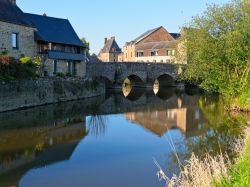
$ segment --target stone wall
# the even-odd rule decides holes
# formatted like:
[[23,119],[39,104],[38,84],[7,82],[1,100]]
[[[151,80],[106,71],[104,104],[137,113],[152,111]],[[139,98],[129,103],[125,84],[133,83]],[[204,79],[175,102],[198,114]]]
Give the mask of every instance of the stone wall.
[[[12,56],[16,58],[20,58],[21,55],[29,56],[30,57],[34,57],[37,53],[37,46],[34,39],[34,31],[37,29],[33,28],[24,26],[0,21],[0,52],[8,50],[7,51],[9,52],[10,56]],[[18,35],[18,48],[13,50],[12,46],[12,33],[17,33]]]
[[8,111],[13,110],[31,107],[48,104],[61,102],[65,101],[76,100],[85,98],[94,97],[100,95],[105,94],[105,85],[100,83],[94,82],[89,80],[77,79],[48,78],[42,78],[35,80],[30,80],[14,81],[10,83],[0,83],[0,112]]
[[136,62],[130,63],[131,62],[115,63],[109,63],[105,62],[107,63],[88,63],[87,66],[87,76],[94,79],[103,77],[108,79],[110,82],[115,83],[122,85],[125,79],[133,75],[138,77],[145,83],[152,83],[161,76],[164,75],[168,75],[174,79],[175,81],[180,73],[179,69],[180,70],[186,67],[178,64],[156,63],[140,63]]

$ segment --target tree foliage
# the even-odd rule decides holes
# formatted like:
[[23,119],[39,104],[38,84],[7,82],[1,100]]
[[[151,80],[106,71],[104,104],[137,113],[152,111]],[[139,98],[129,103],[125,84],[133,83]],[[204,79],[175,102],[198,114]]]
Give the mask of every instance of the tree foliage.
[[87,54],[89,57],[90,53],[89,55],[90,43],[86,40],[87,39],[83,37],[81,40],[83,43],[87,48]]
[[185,30],[184,39],[187,52],[188,67],[186,73],[186,79],[194,83],[198,84],[203,88],[209,91],[221,93],[232,98],[238,97],[241,93],[249,93],[250,85],[249,81],[250,81],[249,73],[250,67],[250,0],[235,0],[222,6],[214,5],[210,5],[207,9],[201,16],[197,16],[193,18],[191,23]]

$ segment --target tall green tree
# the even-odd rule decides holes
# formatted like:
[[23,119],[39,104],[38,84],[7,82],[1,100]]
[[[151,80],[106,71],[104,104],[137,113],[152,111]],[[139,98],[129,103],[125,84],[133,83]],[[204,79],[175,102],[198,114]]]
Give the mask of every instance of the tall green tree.
[[87,39],[83,37],[81,40],[85,45],[86,47],[87,45],[87,55],[90,56],[89,50],[90,48],[90,43],[86,40]]
[[234,0],[229,3],[221,6],[215,5],[210,5],[202,15],[194,17],[192,21],[184,31],[184,39],[187,52],[188,67],[186,73],[186,78],[191,82],[198,84],[203,88],[209,91],[222,93],[222,94],[231,98],[235,98],[244,93],[249,99],[250,79],[249,75],[250,67],[250,0]]

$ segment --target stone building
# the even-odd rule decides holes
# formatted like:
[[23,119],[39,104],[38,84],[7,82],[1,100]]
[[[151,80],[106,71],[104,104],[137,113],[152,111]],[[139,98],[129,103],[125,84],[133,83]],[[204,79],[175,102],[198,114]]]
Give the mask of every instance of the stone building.
[[118,45],[115,39],[115,37],[111,37],[110,39],[105,38],[104,41],[104,46],[101,50],[98,56],[99,59],[104,62],[119,62],[117,61],[121,60],[121,55],[122,51],[120,47]]
[[0,0],[0,52],[8,52],[9,55],[18,59],[22,55],[30,57],[41,56],[44,75],[53,76],[59,73],[68,74],[81,77],[86,75],[86,63],[87,59],[86,56],[87,46],[84,45],[77,35],[69,21],[66,19],[55,18],[44,15],[40,15],[30,14],[22,12],[16,4],[16,0]]
[[52,76],[61,73],[77,76],[84,76],[86,73],[86,58],[86,47],[76,34],[73,28],[70,23],[67,19],[63,19],[51,17],[45,15],[41,15],[29,14],[25,13],[25,17],[38,29],[35,33],[35,40],[37,44],[37,48],[38,54],[43,57],[44,71],[44,75]]
[[180,34],[178,33],[169,33],[163,26],[157,28],[149,30],[130,42],[127,42],[124,47],[123,52],[123,61],[128,62],[147,62],[168,63],[179,63],[176,58],[176,54],[177,54],[176,50],[178,49]]
[[25,17],[23,13],[16,5],[16,4],[15,0],[0,0],[0,53],[7,52],[12,56],[15,58],[20,58],[21,55],[24,55],[32,57],[36,55],[36,43],[34,39],[34,34],[37,29],[25,19]]

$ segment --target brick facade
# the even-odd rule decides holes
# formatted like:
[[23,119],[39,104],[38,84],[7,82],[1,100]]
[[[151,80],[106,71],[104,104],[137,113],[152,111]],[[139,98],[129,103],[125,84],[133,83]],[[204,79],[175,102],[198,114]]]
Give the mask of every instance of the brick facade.
[[136,42],[136,46],[139,46],[140,44],[152,42],[167,41],[173,41],[174,39],[162,26],[161,28],[157,30],[142,40],[137,43]]

